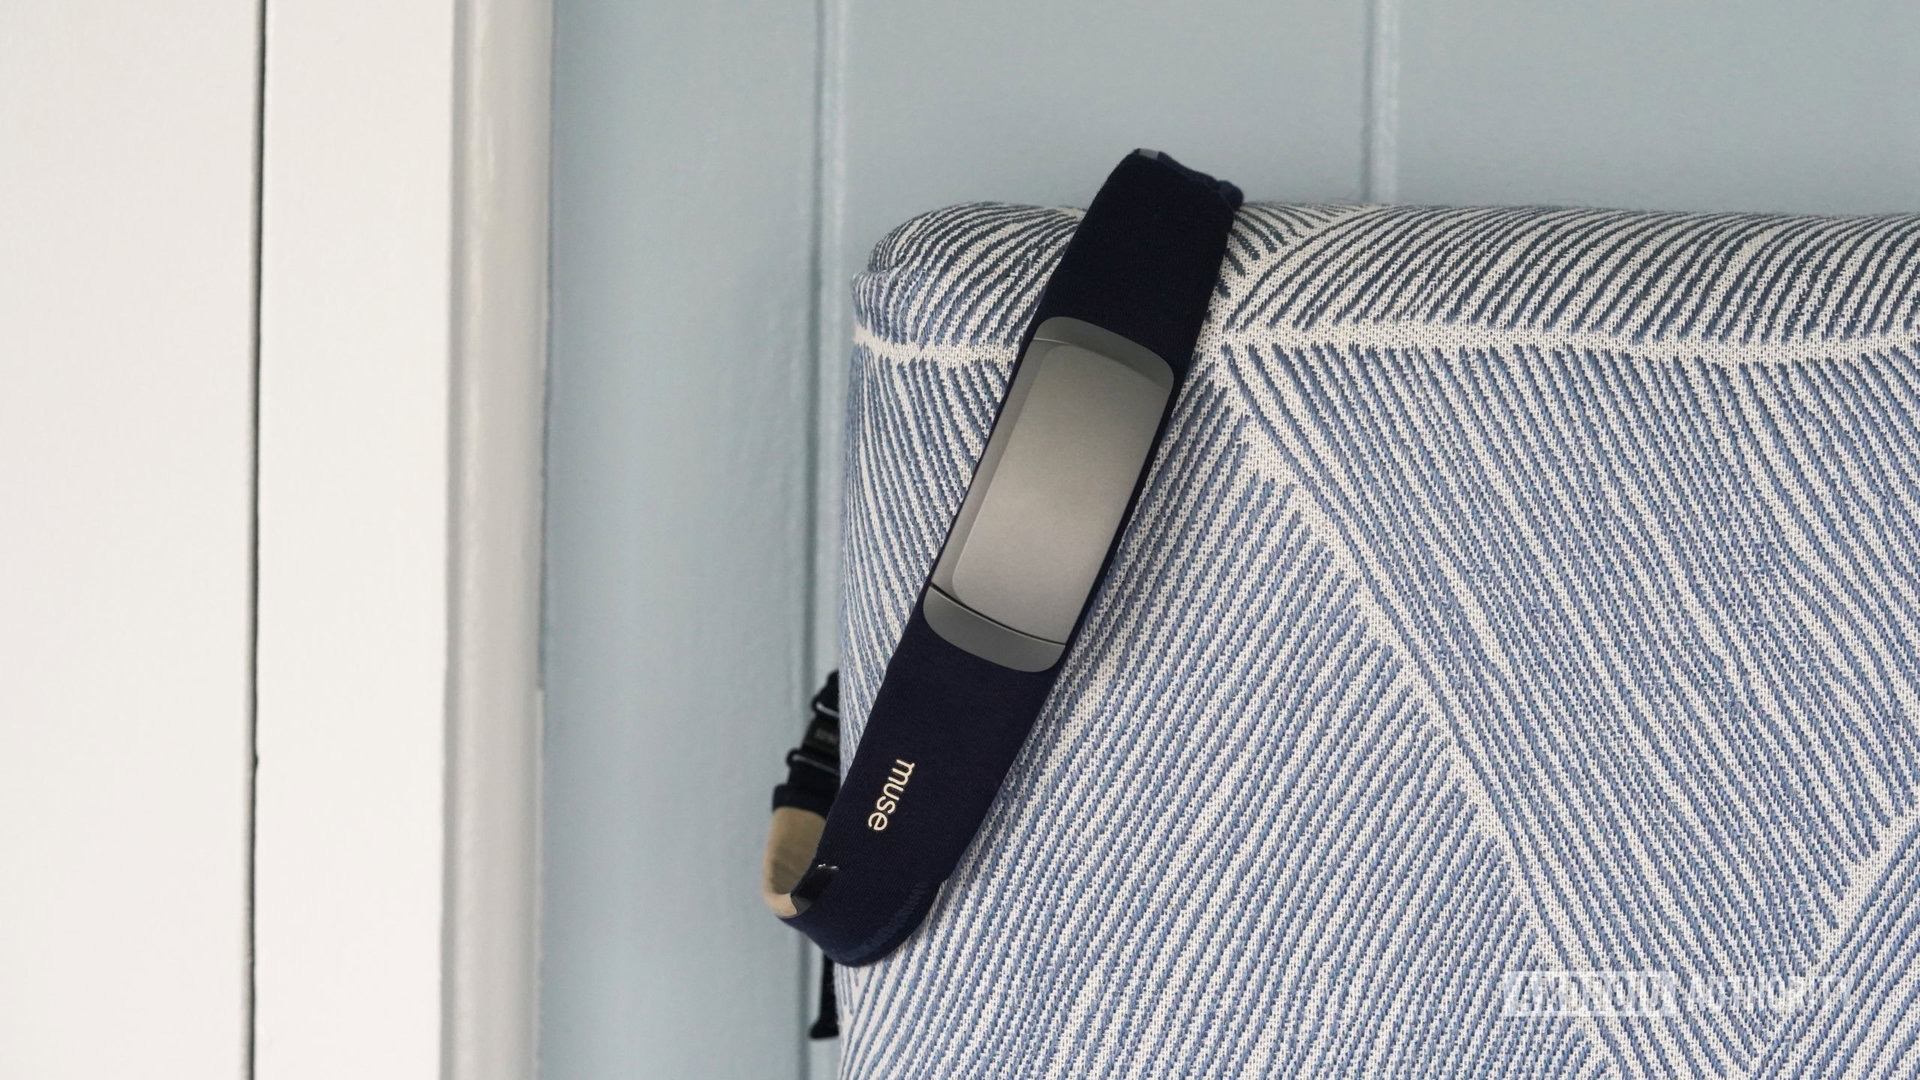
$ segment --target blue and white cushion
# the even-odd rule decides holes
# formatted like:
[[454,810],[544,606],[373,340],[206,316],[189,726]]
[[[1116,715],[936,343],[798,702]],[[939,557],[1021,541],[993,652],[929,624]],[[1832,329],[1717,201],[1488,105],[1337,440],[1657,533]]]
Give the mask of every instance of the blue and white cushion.
[[[1242,210],[1197,358],[1130,530],[1048,707],[978,837],[919,934],[885,961],[840,975],[844,1077],[1913,1077],[1920,1069],[1920,220],[1593,211],[1265,205]],[[843,657],[847,736],[857,737],[894,642],[968,480],[1039,289],[1077,221],[1075,211],[975,204],[923,215],[888,236],[859,280],[848,430]]]

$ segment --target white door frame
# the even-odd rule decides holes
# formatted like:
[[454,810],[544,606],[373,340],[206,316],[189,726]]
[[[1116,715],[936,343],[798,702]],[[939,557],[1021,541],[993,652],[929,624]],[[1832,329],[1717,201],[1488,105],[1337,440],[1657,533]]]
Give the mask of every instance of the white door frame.
[[545,358],[550,0],[451,0],[399,5],[366,0],[313,4],[266,0],[262,156],[254,1076],[268,1080],[346,1076],[529,1080],[536,1072],[541,462]]

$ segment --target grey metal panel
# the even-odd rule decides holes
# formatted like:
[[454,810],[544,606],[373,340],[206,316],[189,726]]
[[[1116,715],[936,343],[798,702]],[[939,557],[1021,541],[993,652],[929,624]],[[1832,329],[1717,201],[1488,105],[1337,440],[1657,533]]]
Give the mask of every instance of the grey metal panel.
[[1443,203],[1536,202],[1653,207],[1859,212],[1920,209],[1920,66],[1913,63],[1914,44],[1920,41],[1920,5],[1873,0],[1725,4],[1696,0],[1617,0],[1588,4],[1543,4],[1522,0],[1386,0],[1399,6],[1398,141],[1399,201]]
[[1042,670],[1058,657],[1060,649],[1033,648],[1033,643],[1062,645],[1070,634],[1119,526],[1175,381],[1168,362],[1133,342],[1073,318],[1052,318],[1037,328],[933,574],[933,584],[950,600],[981,618],[973,622],[929,603],[929,621],[940,610],[948,620],[933,626],[951,642],[987,659],[1021,670]]
[[1013,628],[1053,641],[1066,640],[1119,524],[1172,387],[1171,373],[1161,361],[1159,379],[1108,356],[1071,344],[1057,344],[1035,358],[1028,391],[969,532],[959,542],[952,578],[956,598]]
[[935,586],[925,590],[923,601],[924,613],[929,626],[948,642],[975,655],[1005,667],[1021,671],[1043,671],[1058,661],[1065,652],[1064,643],[1026,635],[984,616],[953,599]]

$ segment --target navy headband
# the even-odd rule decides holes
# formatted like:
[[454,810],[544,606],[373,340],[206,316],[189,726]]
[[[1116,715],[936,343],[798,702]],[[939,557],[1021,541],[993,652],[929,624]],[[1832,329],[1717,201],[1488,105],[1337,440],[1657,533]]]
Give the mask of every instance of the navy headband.
[[[888,954],[917,928],[973,837],[1036,720],[1124,532],[1193,354],[1241,196],[1239,190],[1150,151],[1136,151],[1115,168],[1083,217],[1040,299],[972,484],[888,664],[859,746],[835,795],[824,755],[790,754],[792,778],[778,790],[763,891],[770,906],[838,963],[861,966]],[[808,744],[832,743],[823,731]]]

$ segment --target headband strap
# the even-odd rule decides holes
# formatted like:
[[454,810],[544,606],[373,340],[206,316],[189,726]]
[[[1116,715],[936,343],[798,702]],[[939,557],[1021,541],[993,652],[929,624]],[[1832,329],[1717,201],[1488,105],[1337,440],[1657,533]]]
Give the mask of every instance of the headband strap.
[[841,964],[862,965],[884,956],[916,929],[974,836],[1043,705],[1127,524],[1205,320],[1241,192],[1153,151],[1137,151],[1119,164],[1094,199],[1045,287],[972,482],[886,669],[859,746],[836,795],[790,781],[778,791],[762,889],[769,907]]

